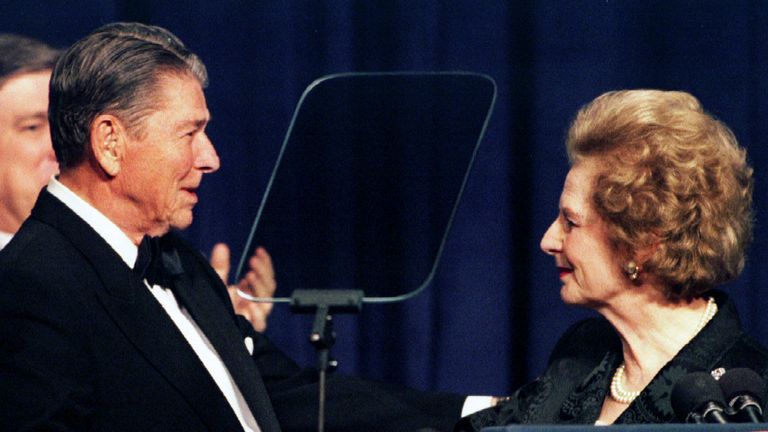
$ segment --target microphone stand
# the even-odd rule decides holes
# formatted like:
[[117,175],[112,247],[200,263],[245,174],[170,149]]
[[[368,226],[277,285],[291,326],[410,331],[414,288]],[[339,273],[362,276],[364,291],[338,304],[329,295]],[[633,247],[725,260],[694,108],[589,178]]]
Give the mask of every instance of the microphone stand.
[[325,418],[326,388],[326,374],[333,371],[338,366],[337,362],[330,357],[330,350],[335,342],[336,335],[333,329],[332,314],[347,313],[359,313],[362,307],[363,298],[364,294],[362,290],[294,290],[291,299],[291,309],[293,313],[309,314],[315,314],[312,331],[309,338],[310,342],[315,348],[318,360],[319,381],[318,432],[324,432]]

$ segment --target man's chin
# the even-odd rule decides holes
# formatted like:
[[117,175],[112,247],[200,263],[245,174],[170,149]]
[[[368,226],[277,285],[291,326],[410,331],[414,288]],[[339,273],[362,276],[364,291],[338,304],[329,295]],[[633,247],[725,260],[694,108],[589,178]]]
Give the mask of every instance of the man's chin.
[[172,230],[183,230],[189,227],[193,221],[192,212],[188,212],[175,214],[170,220],[166,220],[161,223],[158,222],[147,234],[152,237],[160,237]]
[[187,228],[192,224],[193,220],[193,215],[191,210],[177,215],[170,221],[169,229],[178,230],[183,230]]

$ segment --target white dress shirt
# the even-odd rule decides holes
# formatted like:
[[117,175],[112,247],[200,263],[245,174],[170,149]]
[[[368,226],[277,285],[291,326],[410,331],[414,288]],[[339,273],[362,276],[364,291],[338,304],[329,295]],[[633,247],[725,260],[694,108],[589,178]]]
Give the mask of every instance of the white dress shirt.
[[0,250],[1,250],[9,243],[12,238],[14,234],[3,232],[5,231],[0,231]]
[[[145,279],[144,283],[163,308],[182,334],[201,361],[228,401],[245,432],[259,432],[260,430],[252,413],[228,370],[210,342],[184,307],[180,305],[170,289],[156,285],[150,286]],[[134,267],[138,252],[138,248],[121,229],[99,211],[53,177],[47,187],[48,192],[60,200],[96,231],[117,253],[130,268]]]

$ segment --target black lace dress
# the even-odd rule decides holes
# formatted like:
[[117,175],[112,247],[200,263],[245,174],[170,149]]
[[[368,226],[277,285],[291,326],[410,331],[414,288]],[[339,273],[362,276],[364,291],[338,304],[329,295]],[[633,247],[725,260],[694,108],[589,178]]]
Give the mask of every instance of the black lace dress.
[[[517,390],[510,399],[496,406],[461,419],[454,429],[459,432],[479,430],[483,427],[511,424],[594,424],[598,418],[614,372],[622,361],[621,343],[617,333],[604,318],[582,320],[570,328],[559,341],[551,356],[546,370],[542,376]],[[768,351],[743,331],[734,305],[723,292],[713,292],[718,305],[718,313],[672,360],[663,367],[649,384],[614,423],[671,423],[678,422],[672,409],[670,398],[672,389],[677,381],[690,372],[747,367],[768,379]]]

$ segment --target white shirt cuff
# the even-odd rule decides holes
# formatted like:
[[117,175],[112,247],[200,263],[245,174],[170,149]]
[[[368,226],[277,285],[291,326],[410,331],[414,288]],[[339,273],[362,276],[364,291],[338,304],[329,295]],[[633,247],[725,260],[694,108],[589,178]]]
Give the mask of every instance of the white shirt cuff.
[[468,396],[465,400],[462,410],[461,415],[463,417],[467,416],[483,409],[488,408],[492,406],[492,402],[493,396]]

